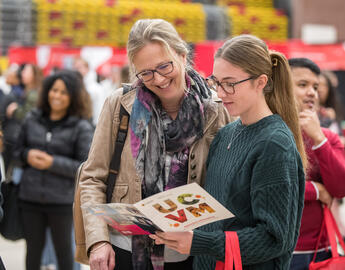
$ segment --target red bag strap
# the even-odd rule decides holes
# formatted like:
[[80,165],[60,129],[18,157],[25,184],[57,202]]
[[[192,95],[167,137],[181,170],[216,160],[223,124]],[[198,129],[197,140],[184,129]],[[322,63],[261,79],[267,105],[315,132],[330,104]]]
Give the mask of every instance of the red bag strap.
[[335,220],[333,215],[330,210],[327,206],[323,206],[323,212],[324,216],[323,221],[319,235],[312,262],[315,262],[318,247],[319,247],[320,240],[325,227],[326,227],[328,237],[331,247],[332,257],[335,258],[339,257],[339,255],[337,250],[337,246],[336,235],[343,250],[345,251],[345,244],[343,240]]
[[333,215],[329,208],[325,206],[324,209],[324,214],[325,218],[328,237],[330,241],[332,252],[332,257],[339,257],[338,250],[337,252],[337,248],[336,235],[343,250],[345,251],[345,245],[337,225]]
[[331,216],[333,223],[336,233],[339,243],[345,253],[345,243],[343,238],[340,232],[337,224],[333,215],[331,211],[330,210]]
[[339,257],[339,255],[337,251],[337,246],[335,234],[336,236],[336,234],[332,219],[331,215],[332,215],[330,211],[327,206],[324,206],[324,218],[327,232],[329,241],[331,246],[332,257],[334,258]]
[[242,264],[240,250],[239,241],[238,236],[236,232],[229,232],[229,237],[231,240],[232,251],[234,258],[234,260],[235,270],[242,270]]
[[225,262],[217,261],[215,270],[234,270],[234,264],[235,266],[235,270],[242,270],[242,265],[240,251],[239,242],[238,237],[236,232],[230,231],[226,231],[225,234]]
[[231,239],[230,235],[231,237],[230,231],[226,231],[225,234],[226,238],[225,247],[225,265],[224,270],[233,270],[234,255],[232,251]]

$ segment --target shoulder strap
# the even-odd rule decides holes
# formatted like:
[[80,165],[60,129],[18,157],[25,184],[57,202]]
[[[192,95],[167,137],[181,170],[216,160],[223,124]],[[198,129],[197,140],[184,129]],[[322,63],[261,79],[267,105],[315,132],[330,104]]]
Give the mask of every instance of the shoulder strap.
[[[120,123],[116,140],[115,144],[115,148],[109,168],[109,172],[108,176],[106,194],[106,202],[109,203],[111,202],[112,195],[115,185],[116,179],[118,174],[121,158],[121,156],[126,138],[127,134],[129,119],[130,116],[123,106],[121,104],[119,117],[120,119]],[[131,90],[131,86],[127,84],[123,84],[123,95]]]

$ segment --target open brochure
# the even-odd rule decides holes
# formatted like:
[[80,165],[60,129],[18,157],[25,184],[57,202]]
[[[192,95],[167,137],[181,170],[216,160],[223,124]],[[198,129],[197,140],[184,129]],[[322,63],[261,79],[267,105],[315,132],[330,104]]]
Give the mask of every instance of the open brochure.
[[111,203],[107,204],[99,204],[92,206],[84,207],[88,212],[105,220],[108,225],[125,235],[129,235],[152,234],[156,231],[188,231],[212,222],[233,217],[233,214],[229,211],[196,183],[192,183],[168,190],[151,196],[134,204]]

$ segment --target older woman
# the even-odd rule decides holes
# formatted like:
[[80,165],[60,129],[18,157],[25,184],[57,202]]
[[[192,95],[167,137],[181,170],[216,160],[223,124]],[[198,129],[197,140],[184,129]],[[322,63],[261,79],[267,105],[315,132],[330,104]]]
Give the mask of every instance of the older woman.
[[[131,70],[136,76],[130,92],[123,95],[121,88],[106,100],[98,123],[88,159],[84,166],[80,180],[81,194],[81,202],[84,206],[105,202],[105,193],[110,160],[113,152],[119,121],[119,111],[121,103],[130,114],[129,132],[123,149],[120,168],[112,198],[112,202],[134,203],[153,194],[191,182],[197,182],[203,184],[205,176],[205,165],[209,146],[219,128],[229,121],[229,116],[221,103],[213,98],[210,90],[202,77],[189,66],[187,45],[179,36],[171,24],[163,20],[157,19],[151,20],[138,20],[132,28],[128,40],[127,49]],[[146,236],[125,237],[108,228],[106,223],[87,213],[83,212],[87,248],[90,253],[90,265],[92,270],[109,269],[135,269],[192,269],[192,259],[171,250],[153,246],[151,240]]]

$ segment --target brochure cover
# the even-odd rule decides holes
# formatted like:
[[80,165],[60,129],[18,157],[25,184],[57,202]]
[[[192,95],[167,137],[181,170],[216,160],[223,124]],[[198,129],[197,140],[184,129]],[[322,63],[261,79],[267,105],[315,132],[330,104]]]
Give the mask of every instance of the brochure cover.
[[107,204],[99,204],[92,206],[85,207],[86,210],[106,221],[108,225],[125,235],[153,234],[156,231],[188,231],[212,222],[233,217],[233,214],[224,207],[201,187],[197,183],[192,183],[168,190],[149,197],[134,204],[111,203]]

